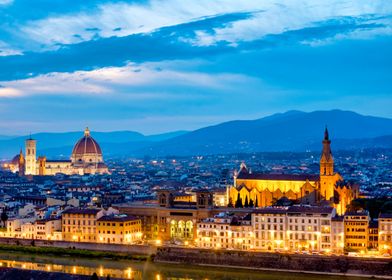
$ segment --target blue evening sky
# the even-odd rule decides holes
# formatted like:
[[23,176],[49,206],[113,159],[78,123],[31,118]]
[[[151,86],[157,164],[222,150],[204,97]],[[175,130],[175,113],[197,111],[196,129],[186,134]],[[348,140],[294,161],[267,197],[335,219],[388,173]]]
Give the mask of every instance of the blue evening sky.
[[392,1],[378,0],[288,0],[284,1],[232,0],[99,1],[95,0],[0,0],[0,134],[25,134],[29,132],[82,130],[86,126],[98,131],[133,130],[148,134],[184,129],[189,130],[233,119],[253,119],[293,109],[307,111],[337,109],[352,110],[362,114],[392,117]]

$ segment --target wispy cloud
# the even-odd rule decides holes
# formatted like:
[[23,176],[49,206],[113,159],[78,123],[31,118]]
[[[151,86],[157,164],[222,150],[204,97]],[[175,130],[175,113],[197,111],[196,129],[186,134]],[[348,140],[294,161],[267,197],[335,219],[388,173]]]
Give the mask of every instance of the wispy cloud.
[[[213,2],[208,0],[190,1],[170,0],[166,1],[155,0],[145,3],[107,3],[100,5],[93,13],[81,12],[70,13],[63,16],[50,16],[46,18],[26,22],[19,30],[27,37],[48,47],[55,47],[59,44],[73,44],[102,37],[121,36],[126,36],[134,34],[148,33],[163,27],[183,24],[203,18],[213,16],[247,11],[254,13],[252,17],[235,22],[229,26],[215,28],[211,34],[198,30],[197,44],[205,44],[223,41],[232,42],[254,40],[268,34],[277,34],[285,31],[299,29],[311,26],[315,22],[338,16],[358,16],[366,14],[387,14],[392,12],[392,4],[387,1],[378,0],[369,2],[365,0],[339,1],[334,0],[330,1],[317,2],[308,0],[293,0],[281,1],[279,5],[271,1],[260,1],[256,0],[242,1],[217,0]],[[259,13],[260,9],[264,13]]]
[[[0,80],[22,79],[27,77],[54,72],[71,72],[81,70],[92,70],[103,67],[114,66],[123,66],[130,61],[139,63],[168,60],[201,58],[205,59],[211,56],[221,55],[225,53],[258,50],[275,46],[305,44],[313,46],[329,43],[346,38],[367,38],[384,34],[389,35],[391,30],[390,17],[383,17],[372,15],[361,17],[341,17],[312,23],[312,26],[299,29],[285,31],[278,33],[264,34],[260,39],[238,41],[234,38],[230,43],[229,38],[216,39],[220,36],[217,30],[223,26],[231,26],[248,18],[252,18],[253,14],[245,12],[225,15],[202,19],[189,23],[162,28],[148,34],[139,34],[122,37],[103,38],[71,45],[66,45],[57,50],[35,53],[26,53],[22,56],[6,56],[0,57]],[[265,12],[257,12],[261,15]],[[203,27],[204,31],[199,30]]]
[[0,0],[0,5],[8,5],[12,3],[14,1],[12,0]]
[[[19,97],[37,95],[92,95],[96,96],[109,94],[113,96],[119,94],[128,99],[153,99],[167,98],[168,94],[145,94],[145,92],[155,87],[163,88],[167,86],[197,88],[201,89],[205,88],[219,90],[228,90],[234,85],[247,84],[251,82],[257,82],[257,79],[245,75],[228,73],[221,73],[211,74],[200,72],[194,72],[180,71],[172,69],[162,69],[170,64],[148,63],[142,65],[130,64],[123,67],[108,67],[90,71],[78,71],[71,73],[52,73],[31,78],[5,82],[2,83],[0,89],[0,97]],[[181,95],[173,95],[172,98],[181,99]],[[143,92],[143,94],[127,94],[130,92]]]

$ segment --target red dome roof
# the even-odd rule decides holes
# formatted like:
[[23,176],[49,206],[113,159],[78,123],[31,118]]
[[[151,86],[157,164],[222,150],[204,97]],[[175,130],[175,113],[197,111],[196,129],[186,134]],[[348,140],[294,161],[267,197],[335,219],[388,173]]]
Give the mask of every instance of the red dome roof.
[[87,127],[84,134],[84,137],[79,140],[75,145],[72,152],[72,155],[95,154],[102,155],[102,153],[101,149],[99,145],[90,135],[90,132]]

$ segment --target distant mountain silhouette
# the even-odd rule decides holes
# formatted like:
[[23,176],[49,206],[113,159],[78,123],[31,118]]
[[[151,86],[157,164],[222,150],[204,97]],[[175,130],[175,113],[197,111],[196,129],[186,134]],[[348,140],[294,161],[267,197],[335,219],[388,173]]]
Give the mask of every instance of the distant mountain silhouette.
[[138,151],[139,154],[160,155],[185,155],[246,152],[295,151],[320,150],[324,129],[327,124],[329,130],[333,149],[350,149],[372,147],[392,147],[391,139],[386,135],[392,135],[392,119],[360,115],[354,112],[337,110],[329,111],[316,111],[308,113],[297,111],[290,111],[273,115],[255,120],[231,121],[200,129],[168,140]]
[[[297,111],[289,111],[254,120],[231,121],[207,127],[190,132],[180,131],[148,136],[132,131],[98,132],[92,132],[92,136],[100,143],[105,156],[136,156],[195,155],[229,153],[246,152],[301,151],[320,151],[325,126],[328,125],[333,150],[345,150],[377,147],[384,148],[392,148],[392,119],[360,115],[354,112],[337,110],[330,111],[316,111],[308,113]],[[63,157],[68,158],[76,141],[84,134],[81,132],[55,133],[44,133],[32,134],[33,138],[38,140],[37,154],[46,155],[50,158]],[[19,149],[24,146],[26,136],[12,138],[6,137],[0,139],[0,158],[9,158],[18,153]]]
[[[187,131],[177,131],[147,136],[137,132],[131,131],[97,132],[92,131],[92,135],[100,144],[105,155],[117,154],[122,150],[128,152],[148,146],[155,142],[162,141],[187,133]],[[83,136],[83,131],[79,131],[77,132],[51,133],[40,133],[32,134],[31,137],[37,140],[37,153],[40,155],[45,155],[51,157],[57,156],[68,158],[70,157],[73,147],[77,140]],[[25,141],[30,135],[26,136],[11,137],[3,136],[0,140],[0,158],[9,158],[15,155],[19,152],[20,148],[24,149]]]

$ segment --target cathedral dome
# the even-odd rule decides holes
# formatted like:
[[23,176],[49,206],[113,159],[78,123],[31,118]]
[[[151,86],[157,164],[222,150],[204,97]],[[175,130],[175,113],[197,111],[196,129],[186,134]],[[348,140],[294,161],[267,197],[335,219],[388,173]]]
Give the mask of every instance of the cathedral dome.
[[72,152],[71,159],[74,162],[88,162],[93,163],[102,162],[102,152],[100,147],[98,143],[91,137],[90,132],[88,128],[86,128],[84,132],[84,135],[75,145]]

